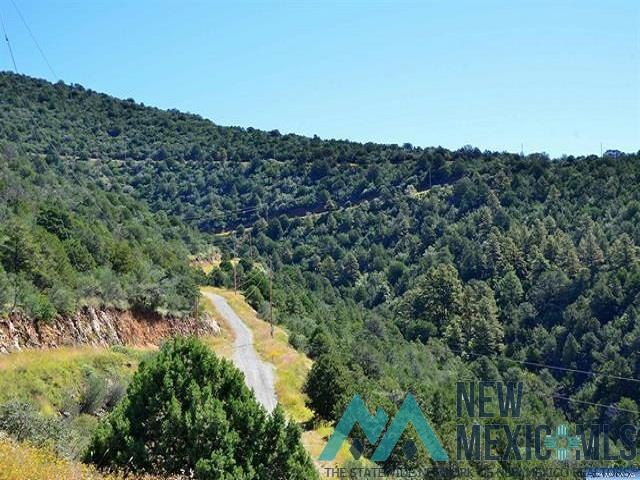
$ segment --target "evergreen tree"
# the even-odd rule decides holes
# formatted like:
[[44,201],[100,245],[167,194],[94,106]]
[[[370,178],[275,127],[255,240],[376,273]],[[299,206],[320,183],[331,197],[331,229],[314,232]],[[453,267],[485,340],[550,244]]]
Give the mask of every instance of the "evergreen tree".
[[441,330],[451,323],[452,319],[459,313],[463,298],[463,286],[455,266],[448,264],[441,264],[430,269],[425,276],[418,280],[416,287],[407,293],[404,300],[404,308],[408,310],[405,314],[409,319],[406,329],[407,335],[411,338],[427,339],[429,335]]
[[245,385],[241,373],[227,361],[218,359],[203,343],[194,339],[176,338],[166,343],[157,355],[141,364],[133,379],[121,404],[103,420],[94,435],[85,459],[104,467],[119,467],[134,471],[170,475],[179,474],[185,470],[194,472],[197,479],[305,479],[318,477],[300,442],[300,434],[295,426],[286,422],[278,408],[271,416],[266,413]]
[[504,348],[503,341],[504,335],[503,328],[498,319],[498,310],[492,290],[483,282],[474,282],[465,287],[460,314],[455,316],[445,330],[445,335],[449,342],[456,350],[466,354],[470,353],[479,354],[493,354],[498,353]]
[[336,355],[332,353],[327,353],[320,356],[314,363],[307,377],[304,387],[304,392],[309,398],[308,405],[316,414],[320,418],[327,420],[335,420],[341,413],[343,407],[348,403],[350,391],[347,372],[340,362]]

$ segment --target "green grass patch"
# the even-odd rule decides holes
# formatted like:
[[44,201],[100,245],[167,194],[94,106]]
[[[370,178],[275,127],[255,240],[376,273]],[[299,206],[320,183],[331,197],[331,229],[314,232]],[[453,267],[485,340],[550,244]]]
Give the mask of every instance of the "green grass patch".
[[102,348],[88,347],[64,347],[50,350],[27,350],[0,356],[0,403],[19,400],[32,403],[38,406],[43,413],[52,414],[61,411],[70,395],[77,395],[88,369],[104,377],[128,381],[136,370],[140,361],[149,351],[123,347]]

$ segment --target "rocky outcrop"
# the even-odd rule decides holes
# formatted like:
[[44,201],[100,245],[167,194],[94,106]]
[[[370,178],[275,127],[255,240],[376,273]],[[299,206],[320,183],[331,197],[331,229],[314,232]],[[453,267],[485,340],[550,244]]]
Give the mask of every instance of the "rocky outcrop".
[[91,345],[95,346],[126,345],[145,346],[159,344],[165,338],[175,335],[214,335],[220,333],[220,328],[216,321],[207,314],[197,320],[192,317],[181,317],[151,313],[137,313],[112,309],[96,309],[92,307],[85,307],[73,316],[67,317],[58,316],[51,322],[36,322],[18,313],[11,315],[7,318],[0,318],[0,353],[6,353],[27,348],[52,348],[68,345]]

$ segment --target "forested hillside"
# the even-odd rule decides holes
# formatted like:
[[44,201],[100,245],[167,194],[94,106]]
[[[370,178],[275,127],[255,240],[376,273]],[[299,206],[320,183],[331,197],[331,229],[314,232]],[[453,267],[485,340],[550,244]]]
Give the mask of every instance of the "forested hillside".
[[198,235],[190,229],[169,220],[165,214],[151,212],[146,205],[125,192],[102,188],[97,185],[91,175],[74,162],[62,163],[55,146],[39,151],[33,144],[30,136],[45,137],[49,134],[33,118],[28,136],[13,129],[25,112],[9,108],[5,81],[10,78],[15,82],[18,78],[3,76],[0,91],[2,118],[0,149],[0,312],[22,310],[37,320],[50,320],[55,314],[73,314],[80,306],[89,304],[148,310],[190,311],[198,294],[196,274],[189,269],[187,258],[189,249],[197,249]]
[[[246,259],[253,258],[274,266],[275,318],[292,332],[291,342],[316,360],[307,386],[311,403],[319,416],[334,420],[351,394],[359,391],[370,403],[394,409],[407,390],[415,391],[447,444],[455,431],[455,381],[464,378],[523,380],[527,386],[526,414],[533,423],[564,418],[577,422],[599,421],[620,424],[638,421],[640,362],[640,156],[610,151],[602,157],[549,159],[545,154],[520,155],[482,151],[469,147],[458,150],[358,143],[220,126],[194,115],[145,107],[130,100],[122,101],[81,88],[6,74],[0,76],[0,141],[3,147],[3,269],[0,281],[19,280],[47,297],[57,310],[65,308],[55,285],[95,285],[95,293],[75,293],[74,300],[92,295],[109,298],[112,277],[124,286],[114,299],[135,304],[185,308],[192,294],[191,277],[180,260],[204,238],[217,243],[225,253],[224,261],[208,275],[210,284],[232,286],[232,250],[243,259],[238,265],[239,281],[260,312],[269,292],[265,274]],[[52,261],[49,268],[12,263],[12,236],[21,229],[33,237],[30,246]],[[150,300],[144,285],[160,286]],[[124,224],[121,234],[110,225]]]

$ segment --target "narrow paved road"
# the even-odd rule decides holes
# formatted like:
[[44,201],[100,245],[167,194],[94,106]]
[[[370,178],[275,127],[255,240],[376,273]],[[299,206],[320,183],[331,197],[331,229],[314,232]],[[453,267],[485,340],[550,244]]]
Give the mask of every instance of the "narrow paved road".
[[225,323],[232,329],[235,335],[233,362],[244,374],[246,383],[253,391],[258,401],[270,412],[275,408],[277,401],[274,384],[275,380],[273,365],[260,360],[254,348],[252,332],[230,306],[224,297],[207,292],[203,293],[212,301],[216,309],[224,319]]

